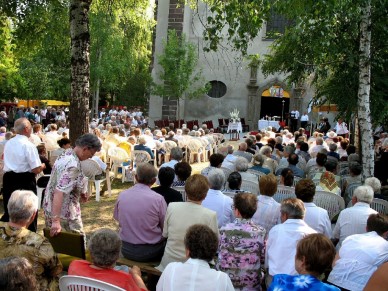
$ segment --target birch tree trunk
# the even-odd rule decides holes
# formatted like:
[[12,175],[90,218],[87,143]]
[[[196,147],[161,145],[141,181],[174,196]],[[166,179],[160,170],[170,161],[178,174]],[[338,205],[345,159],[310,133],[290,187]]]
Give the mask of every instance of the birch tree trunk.
[[70,118],[70,139],[73,144],[78,137],[83,134],[88,132],[90,85],[90,44],[89,21],[89,10],[92,0],[71,0],[70,9],[70,23],[71,45],[71,100],[69,116]]
[[370,52],[371,42],[371,0],[365,0],[364,5],[361,9],[360,36],[360,46],[359,51],[360,55],[359,66],[359,77],[358,100],[358,119],[360,131],[361,143],[361,150],[363,170],[363,178],[374,176],[374,157],[373,136],[371,120],[370,101],[370,89],[371,69],[370,58],[371,50]]

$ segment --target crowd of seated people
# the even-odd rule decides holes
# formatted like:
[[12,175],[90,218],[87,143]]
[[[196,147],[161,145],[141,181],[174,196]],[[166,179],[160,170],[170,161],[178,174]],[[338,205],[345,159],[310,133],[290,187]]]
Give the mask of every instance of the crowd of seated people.
[[[110,115],[109,121],[91,123],[90,131],[97,136],[103,145],[100,156],[109,165],[109,147],[121,147],[130,155],[133,150],[144,150],[155,160],[164,148],[163,143],[167,141],[175,143],[161,163],[159,170],[151,163],[137,163],[135,170],[135,185],[120,193],[115,204],[114,217],[119,222],[119,231],[99,230],[90,238],[89,247],[92,258],[91,262],[75,261],[68,273],[99,279],[130,290],[147,289],[136,267],[130,273],[114,268],[120,251],[125,258],[139,262],[160,262],[157,269],[163,272],[156,290],[183,290],[188,287],[209,290],[216,284],[223,290],[260,290],[263,286],[276,291],[279,285],[308,280],[307,284],[319,286],[320,290],[339,290],[334,285],[342,289],[357,290],[364,288],[374,272],[386,261],[386,217],[372,209],[372,202],[375,197],[386,199],[383,186],[388,182],[374,176],[362,181],[362,166],[355,147],[345,138],[328,132],[327,136],[317,133],[308,140],[303,131],[293,134],[287,131],[249,136],[235,149],[232,144],[223,145],[224,150],[214,153],[214,146],[223,138],[205,128],[194,130],[169,128],[152,131],[136,124],[138,118],[127,118],[118,113]],[[49,155],[66,151],[71,142],[54,126],[50,126],[46,134],[37,126],[33,139],[37,143],[42,161],[51,166]],[[333,232],[327,209],[320,208],[314,203],[315,191],[330,192],[345,199],[347,208],[339,213]],[[24,212],[30,216],[14,219],[12,199],[8,205],[11,219],[5,226],[3,238],[28,234],[26,228],[34,216],[35,208]],[[49,278],[34,270],[36,282],[39,286],[56,286],[61,267],[53,251],[47,246],[52,271]],[[190,164],[187,146],[192,141],[201,145],[201,152],[209,156],[209,164],[201,171],[194,170]],[[28,264],[35,265],[34,259],[23,253],[5,253],[0,250],[3,257],[15,256],[27,258],[28,262],[20,263],[28,274]],[[387,136],[380,139],[375,155],[384,160],[387,149]],[[295,197],[278,202],[273,199],[281,196],[277,189],[294,190]],[[355,268],[352,274],[345,272],[353,259],[360,265],[372,264],[373,268]],[[252,194],[244,188],[244,180],[257,184],[257,190]],[[100,252],[111,254],[107,262],[99,261]],[[325,272],[329,275],[328,283],[319,282]],[[365,261],[370,253],[379,260]],[[46,149],[44,142],[56,149]],[[37,236],[45,245],[49,242]],[[61,127],[66,136],[69,131]],[[126,277],[118,282],[114,278]],[[335,247],[338,253],[334,260]],[[370,244],[377,248],[365,247]],[[175,186],[183,188],[176,191]]]

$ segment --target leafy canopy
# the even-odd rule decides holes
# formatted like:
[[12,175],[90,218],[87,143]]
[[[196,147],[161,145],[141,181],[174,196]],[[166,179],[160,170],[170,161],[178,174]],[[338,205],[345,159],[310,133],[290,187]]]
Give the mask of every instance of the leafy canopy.
[[196,70],[198,60],[195,47],[193,44],[186,40],[185,34],[178,36],[176,30],[168,30],[168,41],[164,41],[164,51],[162,55],[158,56],[158,62],[162,69],[159,75],[160,84],[154,82],[152,90],[154,94],[172,99],[193,98],[197,97],[207,92],[207,86],[203,86],[202,72]]

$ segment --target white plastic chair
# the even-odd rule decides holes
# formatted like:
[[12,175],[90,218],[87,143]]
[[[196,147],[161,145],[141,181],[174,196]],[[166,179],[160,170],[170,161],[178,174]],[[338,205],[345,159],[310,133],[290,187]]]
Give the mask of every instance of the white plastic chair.
[[201,161],[201,154],[204,158],[203,159],[205,160],[202,144],[199,140],[193,139],[191,139],[188,143],[187,147],[189,151],[189,162],[191,165],[194,161],[195,156],[197,161],[199,164]]
[[302,178],[300,177],[294,176],[293,184],[294,188],[295,186]]
[[247,172],[255,175],[258,176],[258,181],[259,181],[261,177],[265,176],[267,175],[262,172],[256,170],[248,169]]
[[137,167],[136,166],[136,164],[141,163],[149,163],[147,162],[151,161],[151,157],[149,153],[147,151],[139,150],[135,150],[132,152],[132,156],[133,168]]
[[187,201],[187,197],[185,191],[185,187],[183,186],[173,186],[175,187],[170,187],[173,189],[181,193],[183,200],[183,201]]
[[116,286],[105,282],[90,278],[78,276],[68,275],[63,275],[59,280],[59,290],[62,291],[99,291],[97,290],[106,291],[124,291],[126,290]]
[[233,199],[236,194],[236,192],[224,191],[223,194],[227,196],[232,198]]
[[109,197],[111,196],[110,172],[108,168],[107,168],[105,177],[101,179],[95,179],[95,176],[98,175],[102,174],[102,171],[100,167],[97,162],[91,159],[88,159],[81,162],[81,166],[83,174],[88,178],[89,193],[92,193],[92,185],[94,184],[96,191],[96,201],[100,201],[100,187],[102,182],[106,180]]
[[388,201],[382,199],[374,198],[370,206],[371,208],[375,210],[381,214],[387,215],[388,213]]
[[164,158],[164,162],[168,162],[170,159],[170,157],[171,149],[178,146],[177,145],[174,141],[168,140],[166,140],[162,142],[161,146],[165,151]]
[[114,173],[114,177],[117,178],[118,173],[118,169],[121,168],[122,170],[122,182],[124,182],[125,178],[125,173],[126,169],[130,166],[126,166],[122,163],[129,161],[130,159],[127,152],[123,149],[119,147],[110,147],[108,151],[108,155],[112,164],[113,171]]
[[340,196],[330,192],[326,191],[316,191],[313,201],[317,206],[322,208],[328,211],[328,214],[331,220],[342,211],[345,207],[345,203],[344,199]]
[[290,198],[296,198],[295,192],[295,188],[281,185],[278,185],[277,192],[273,197],[273,199],[279,203],[280,203],[284,200]]
[[246,180],[242,180],[241,189],[241,190],[252,193],[257,195],[259,191],[259,188],[258,183]]

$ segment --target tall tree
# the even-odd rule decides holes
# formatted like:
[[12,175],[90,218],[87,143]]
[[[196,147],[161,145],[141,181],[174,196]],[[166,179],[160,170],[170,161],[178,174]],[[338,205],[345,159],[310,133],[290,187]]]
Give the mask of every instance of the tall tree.
[[90,86],[90,44],[89,21],[89,11],[92,0],[71,0],[70,7],[70,24],[71,46],[71,99],[69,116],[70,120],[70,138],[73,142],[81,135],[88,132],[89,108]]
[[[179,100],[181,99],[198,97],[207,91],[207,88],[203,82],[201,71],[197,69],[197,63],[198,59],[195,50],[195,46],[187,40],[184,34],[178,36],[176,30],[169,30],[168,35],[168,39],[164,41],[164,51],[158,58],[158,62],[162,69],[159,75],[159,83],[153,83],[153,93],[159,96],[168,98],[172,100],[178,100],[178,110],[179,108]],[[179,109],[177,112],[177,119],[180,120]]]

